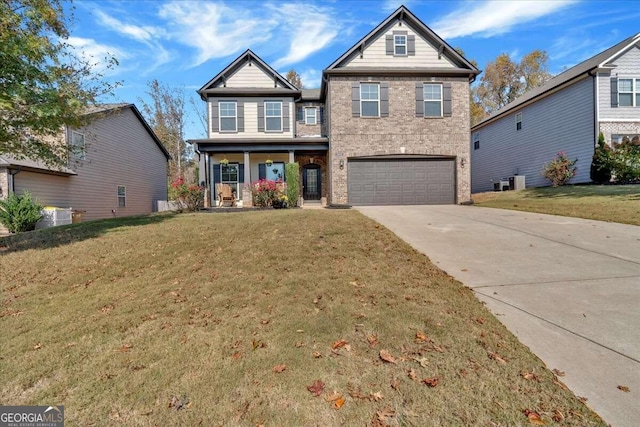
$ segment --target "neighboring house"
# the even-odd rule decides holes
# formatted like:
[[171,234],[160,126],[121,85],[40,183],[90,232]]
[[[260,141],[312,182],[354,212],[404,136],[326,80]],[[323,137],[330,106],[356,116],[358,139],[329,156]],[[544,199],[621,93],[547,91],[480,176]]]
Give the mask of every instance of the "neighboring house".
[[251,203],[251,195],[245,185],[260,179],[284,179],[284,163],[298,162],[301,168],[302,196],[305,200],[321,199],[323,203],[360,205],[383,204],[433,204],[460,203],[470,200],[469,145],[469,84],[480,72],[409,11],[403,5],[324,70],[321,88],[317,90],[301,90],[290,83],[249,49],[197,91],[208,105],[209,127],[208,138],[191,141],[200,157],[200,179],[211,191],[211,200],[215,200],[215,183],[224,183],[231,186],[245,206]]
[[158,200],[167,200],[167,162],[170,156],[135,106],[131,104],[110,104],[98,106],[91,111],[92,121],[83,129],[66,129],[60,137],[62,142],[73,146],[67,167],[52,168],[39,161],[27,159],[17,159],[9,155],[0,155],[0,199],[13,192],[20,194],[27,191],[43,205],[70,208],[83,212],[83,219],[94,219],[152,213],[156,208]]
[[607,142],[620,142],[624,136],[632,137],[640,134],[640,34],[637,34],[554,77],[543,85],[528,92],[475,126],[471,130],[471,154],[472,192],[491,191],[495,182],[516,175],[524,175],[527,187],[551,185],[541,174],[542,167],[563,150],[571,160],[577,159],[577,174],[569,183],[581,183],[590,182],[590,167],[599,132],[603,133]]

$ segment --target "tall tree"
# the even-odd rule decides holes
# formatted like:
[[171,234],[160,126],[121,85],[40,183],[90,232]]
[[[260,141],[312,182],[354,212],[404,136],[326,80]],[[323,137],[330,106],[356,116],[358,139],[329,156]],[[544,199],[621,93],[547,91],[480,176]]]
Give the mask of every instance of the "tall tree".
[[[470,120],[472,126],[476,124],[485,118],[485,113],[479,101],[477,94],[477,89],[474,87],[470,87]],[[467,58],[463,49],[459,47],[455,47],[454,50],[459,54],[464,57],[474,66],[478,68],[477,60]]]
[[[79,127],[87,123],[86,109],[95,103],[100,96],[111,93],[116,84],[104,82],[101,74],[96,72],[92,63],[98,58],[88,59],[80,57],[68,42],[69,34],[68,26],[71,6],[64,10],[65,0],[0,0],[0,154],[9,153],[18,158],[29,158],[42,161],[50,165],[61,165],[67,162],[68,146],[62,141],[55,141],[63,126]],[[102,59],[108,69],[117,65],[116,59],[111,56]]]
[[285,78],[292,84],[298,88],[301,89],[303,88],[303,84],[301,78],[301,77],[293,68],[286,73]]
[[154,79],[148,83],[147,93],[151,99],[151,103],[139,98],[142,107],[142,111],[153,130],[172,157],[169,163],[168,177],[172,180],[184,176],[185,167],[190,160],[190,152],[184,139],[184,133],[186,120],[185,111],[185,94],[183,88],[173,88]]
[[545,51],[535,50],[523,57],[519,63],[512,61],[508,54],[503,53],[493,61],[488,63],[479,83],[474,89],[474,99],[480,109],[477,116],[485,117],[500,109],[528,91],[545,83],[552,76],[548,71],[548,55]]

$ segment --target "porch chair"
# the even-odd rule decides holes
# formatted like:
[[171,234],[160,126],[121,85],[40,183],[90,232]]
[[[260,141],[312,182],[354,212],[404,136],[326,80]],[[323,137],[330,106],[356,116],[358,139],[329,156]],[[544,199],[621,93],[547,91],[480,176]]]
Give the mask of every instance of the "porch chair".
[[233,193],[230,186],[228,184],[224,184],[218,183],[216,186],[216,192],[218,196],[219,203],[219,207],[223,207],[226,201],[231,203],[230,207],[235,207],[236,205],[235,195]]

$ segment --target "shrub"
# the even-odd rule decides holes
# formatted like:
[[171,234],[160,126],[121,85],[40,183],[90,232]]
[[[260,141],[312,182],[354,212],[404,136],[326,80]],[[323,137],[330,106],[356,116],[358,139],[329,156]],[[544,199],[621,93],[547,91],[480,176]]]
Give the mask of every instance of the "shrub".
[[549,179],[554,187],[564,185],[572,178],[576,175],[577,168],[575,166],[578,160],[577,159],[570,161],[564,152],[558,152],[557,157],[545,165],[541,173],[545,178]]
[[204,187],[194,184],[187,185],[182,177],[180,177],[171,184],[170,193],[170,199],[176,202],[177,208],[179,212],[187,211],[192,212],[198,211],[204,204]]
[[34,230],[38,221],[42,218],[42,212],[43,206],[32,199],[29,192],[25,192],[20,196],[13,193],[5,200],[0,201],[0,222],[12,233],[22,232]]
[[604,136],[601,131],[599,134],[598,141],[591,164],[590,175],[591,180],[597,183],[606,183],[610,182],[612,175],[612,153],[610,147],[605,142]]
[[611,164],[616,181],[623,182],[632,182],[640,179],[640,140],[636,137],[633,139],[625,138],[621,144],[614,144],[614,148],[611,155]]
[[285,165],[285,175],[287,178],[287,194],[289,205],[295,207],[298,203],[300,188],[300,180],[299,163],[289,163]]
[[276,181],[263,179],[252,183],[251,188],[253,205],[259,207],[272,207],[275,205],[278,207],[287,207],[282,205],[282,200],[286,201],[283,196],[286,198],[286,185],[281,181]]

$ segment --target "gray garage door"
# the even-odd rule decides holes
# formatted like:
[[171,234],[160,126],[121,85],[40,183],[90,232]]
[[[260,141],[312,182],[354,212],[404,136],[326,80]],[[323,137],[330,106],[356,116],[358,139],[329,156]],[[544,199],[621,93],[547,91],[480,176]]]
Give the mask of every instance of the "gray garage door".
[[348,199],[350,205],[409,205],[432,204],[455,204],[455,184],[454,159],[387,159],[381,160],[361,159],[350,159],[348,165]]

